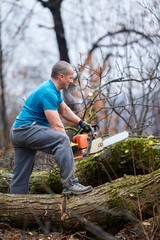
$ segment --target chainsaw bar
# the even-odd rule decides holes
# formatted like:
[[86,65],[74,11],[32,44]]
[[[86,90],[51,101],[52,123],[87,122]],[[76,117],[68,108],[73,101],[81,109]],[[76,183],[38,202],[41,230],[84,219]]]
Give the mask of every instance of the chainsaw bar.
[[116,134],[110,137],[108,137],[104,139],[103,140],[103,144],[104,148],[116,143],[127,138],[128,138],[129,134],[127,131],[123,131],[123,132]]

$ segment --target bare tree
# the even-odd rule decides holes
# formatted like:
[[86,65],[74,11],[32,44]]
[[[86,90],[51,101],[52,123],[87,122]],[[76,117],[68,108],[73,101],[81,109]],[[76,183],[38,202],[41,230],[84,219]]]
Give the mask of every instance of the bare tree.
[[[97,123],[97,120],[104,132],[116,132],[126,128],[131,132],[138,135],[144,134],[147,135],[151,134],[158,135],[158,132],[154,131],[154,127],[158,120],[158,112],[160,108],[157,96],[156,99],[156,105],[153,101],[153,96],[158,85],[159,81],[156,76],[148,76],[148,78],[136,79],[130,77],[132,76],[124,77],[124,76],[106,81],[107,75],[102,75],[105,69],[101,68],[101,71],[85,68],[90,71],[89,75],[92,78],[85,78],[85,86],[84,83],[84,79],[83,74],[80,69],[84,67],[82,65],[77,71],[78,75],[79,91],[79,96],[81,95],[82,99],[83,113],[83,118],[87,118],[90,122]],[[139,87],[140,94],[135,91]],[[116,91],[113,92],[113,90],[116,86]],[[94,84],[93,82],[93,78],[95,78]]]
[[[80,85],[79,95],[81,93],[83,101],[84,113],[84,117],[88,118],[94,122],[96,118],[96,114],[98,114],[99,123],[103,120],[103,124],[105,127],[105,131],[109,128],[112,132],[120,130],[123,128],[128,128],[132,133],[140,135],[143,134],[147,135],[151,134],[159,136],[158,123],[160,112],[160,95],[158,94],[159,90],[160,75],[159,68],[159,55],[156,50],[159,37],[156,33],[160,30],[157,24],[154,30],[147,24],[153,24],[153,20],[154,18],[156,23],[159,18],[155,9],[156,5],[152,5],[149,10],[152,15],[152,17],[142,14],[142,21],[145,26],[141,26],[141,22],[135,21],[140,18],[131,18],[131,23],[126,22],[124,25],[119,21],[117,29],[105,33],[95,41],[89,51],[85,61],[81,65],[79,69],[77,70],[79,74],[78,81]],[[95,60],[97,53],[102,63],[95,67]],[[141,10],[143,14],[143,7]],[[97,104],[98,108],[94,106]]]
[[[65,34],[64,26],[63,21],[61,14],[61,5],[63,1],[64,0],[58,0],[54,1],[50,0],[49,1],[37,0],[38,1],[42,4],[42,6],[49,9],[53,18],[54,26],[51,30],[55,31],[59,51],[60,59],[66,61],[70,63],[70,58],[68,53],[67,42]],[[68,89],[63,90],[64,99],[65,101],[71,109],[75,111],[77,109],[75,99],[74,100],[73,95],[74,89],[75,89],[73,84],[71,84]],[[41,27],[45,27],[47,26],[42,26],[41,24]]]

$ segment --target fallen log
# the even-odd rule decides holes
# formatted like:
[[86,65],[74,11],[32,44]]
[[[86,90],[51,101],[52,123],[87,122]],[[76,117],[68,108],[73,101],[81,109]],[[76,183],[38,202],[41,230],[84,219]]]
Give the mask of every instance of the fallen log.
[[24,195],[0,194],[0,222],[8,223],[12,226],[17,227],[37,227],[46,228],[46,226],[50,226],[52,230],[73,230],[71,231],[83,230],[87,228],[91,230],[95,226],[99,226],[104,230],[111,231],[111,229],[118,232],[119,229],[123,227],[126,222],[138,219],[142,220],[143,217],[152,216],[158,211],[160,196],[160,170],[159,170],[143,176],[142,175],[135,177],[127,176],[122,179],[118,179],[110,183],[107,183],[94,189],[92,192],[85,195],[77,196],[72,196],[69,200],[57,194],[36,194]]
[[[75,162],[75,174],[79,179],[82,184],[87,185],[97,186],[112,180],[116,179],[125,175],[134,175],[136,170],[136,174],[146,174],[152,171],[156,170],[160,168],[160,138],[147,137],[149,138],[131,138],[113,145],[101,152],[79,161]],[[30,181],[30,193],[61,193],[62,189],[59,174],[59,169],[54,167],[55,169],[49,173],[45,171],[37,171],[32,174]],[[13,175],[4,171],[0,171],[0,192],[6,193],[9,192],[9,186]]]
[[92,183],[92,186],[97,186],[104,183],[121,177],[125,175],[146,174],[151,172],[160,168],[160,138],[155,138],[149,137],[147,138],[131,138],[113,145],[106,149],[102,152],[89,157],[85,160],[78,162],[76,166],[76,175],[84,184],[88,184]]

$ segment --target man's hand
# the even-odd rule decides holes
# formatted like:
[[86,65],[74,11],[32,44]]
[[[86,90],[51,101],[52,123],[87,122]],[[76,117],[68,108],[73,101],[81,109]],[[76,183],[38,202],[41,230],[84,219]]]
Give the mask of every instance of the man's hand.
[[89,133],[91,130],[91,126],[87,123],[82,120],[80,120],[79,125],[85,132]]

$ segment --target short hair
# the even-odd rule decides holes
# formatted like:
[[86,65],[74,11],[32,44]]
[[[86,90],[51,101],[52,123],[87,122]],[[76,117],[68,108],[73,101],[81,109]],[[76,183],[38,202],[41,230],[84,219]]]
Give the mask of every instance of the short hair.
[[72,68],[70,64],[68,62],[64,61],[60,61],[56,63],[52,68],[51,77],[57,79],[59,74],[61,73],[65,75],[68,75],[70,72]]

